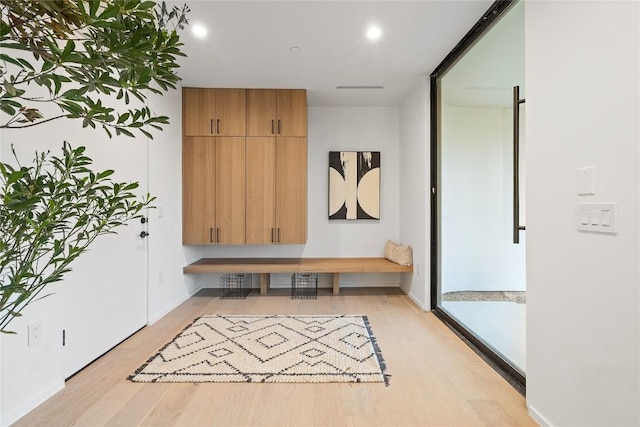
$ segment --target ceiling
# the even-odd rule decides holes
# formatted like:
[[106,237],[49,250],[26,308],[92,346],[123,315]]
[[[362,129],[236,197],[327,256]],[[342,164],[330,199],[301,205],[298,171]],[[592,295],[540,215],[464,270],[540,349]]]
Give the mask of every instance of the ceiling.
[[[188,1],[190,25],[180,34],[187,57],[180,60],[183,86],[204,87],[281,88],[307,88],[309,106],[398,106],[423,75],[427,77],[490,6],[493,0],[399,1]],[[382,29],[381,39],[371,42],[364,34],[371,23]],[[199,40],[190,31],[197,24],[203,24],[209,32],[205,38]],[[336,89],[336,86],[384,86],[383,89]],[[293,45],[301,49],[296,53],[289,50]],[[166,2],[180,6],[184,1]]]

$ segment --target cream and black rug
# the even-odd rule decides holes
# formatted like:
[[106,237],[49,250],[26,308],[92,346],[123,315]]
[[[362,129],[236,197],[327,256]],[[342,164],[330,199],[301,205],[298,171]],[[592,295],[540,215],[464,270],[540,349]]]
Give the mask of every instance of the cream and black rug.
[[173,340],[165,346],[133,375],[128,378],[135,382],[304,382],[316,383],[329,382],[388,382],[389,376],[384,373],[386,368],[378,346],[373,336],[366,315],[337,315],[323,316],[301,315],[274,315],[270,316],[250,315],[211,315],[198,318]]

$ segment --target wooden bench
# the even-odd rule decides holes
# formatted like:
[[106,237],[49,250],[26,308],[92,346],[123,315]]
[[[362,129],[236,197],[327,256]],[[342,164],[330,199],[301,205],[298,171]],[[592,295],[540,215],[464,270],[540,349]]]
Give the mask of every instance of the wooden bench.
[[258,273],[260,277],[260,294],[266,294],[270,286],[270,273],[294,273],[298,272],[311,273],[329,273],[333,275],[333,294],[339,294],[339,273],[346,273],[412,272],[414,267],[397,264],[384,258],[203,258],[184,267],[182,273],[189,274],[232,273]]

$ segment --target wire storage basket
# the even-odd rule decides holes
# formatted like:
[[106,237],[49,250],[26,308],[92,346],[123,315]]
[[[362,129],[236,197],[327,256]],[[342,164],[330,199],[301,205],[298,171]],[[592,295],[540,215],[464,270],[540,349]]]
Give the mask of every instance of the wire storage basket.
[[222,299],[244,299],[251,293],[252,287],[252,274],[244,273],[228,273],[222,275],[220,278],[220,286],[221,290],[220,297]]
[[291,299],[317,299],[318,279],[318,273],[295,273],[292,275],[291,290]]

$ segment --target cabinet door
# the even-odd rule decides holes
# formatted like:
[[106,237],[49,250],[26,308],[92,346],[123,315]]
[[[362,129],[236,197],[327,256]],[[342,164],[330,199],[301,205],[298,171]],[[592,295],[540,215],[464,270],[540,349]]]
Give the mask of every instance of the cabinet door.
[[277,242],[284,244],[301,244],[306,242],[307,237],[307,138],[293,137],[278,137],[276,148],[276,214]]
[[277,134],[280,136],[294,136],[307,137],[307,107],[306,90],[303,89],[277,90]]
[[212,136],[215,132],[215,118],[216,90],[205,88],[183,88],[183,131],[185,136]]
[[215,225],[215,137],[184,137],[183,142],[182,156],[183,198],[183,245],[194,245],[213,244],[213,233]]
[[216,89],[215,110],[216,119],[214,124],[216,135],[221,136],[245,136],[246,124],[245,118],[246,110],[246,100],[245,89]]
[[244,244],[245,240],[245,137],[216,137],[216,184],[215,189],[216,211],[216,228],[214,232],[214,240],[219,244]]
[[269,244],[274,243],[276,238],[275,221],[275,173],[276,151],[276,137],[247,137],[246,146],[246,244]]
[[276,110],[277,106],[276,97],[277,91],[273,89],[249,89],[247,92],[247,136],[276,136]]

